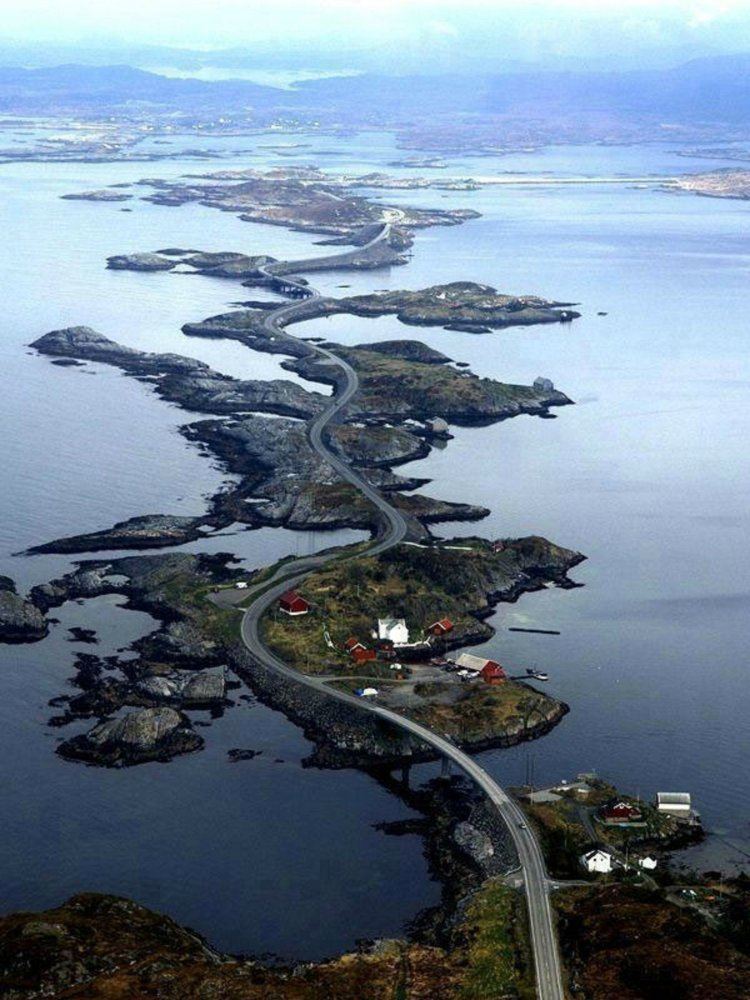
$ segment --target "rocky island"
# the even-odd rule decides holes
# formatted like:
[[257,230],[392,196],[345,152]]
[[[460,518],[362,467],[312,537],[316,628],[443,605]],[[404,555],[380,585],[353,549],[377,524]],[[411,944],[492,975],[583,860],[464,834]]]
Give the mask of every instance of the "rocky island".
[[93,190],[67,194],[60,196],[63,200],[77,200],[99,202],[124,202],[132,199],[133,195],[121,191],[102,189],[104,190]]
[[572,303],[554,302],[530,295],[518,296],[500,293],[490,286],[466,281],[459,281],[414,291],[391,291],[350,297],[340,300],[341,310],[355,315],[374,317],[393,314],[403,323],[414,325],[437,326],[468,332],[480,332],[512,326],[567,322],[579,317],[580,313],[573,311]]
[[376,184],[373,178],[344,178],[327,174],[314,167],[261,170],[219,171],[177,181],[144,178],[139,184],[155,189],[146,199],[160,205],[177,206],[191,202],[235,213],[244,221],[284,226],[299,231],[338,237],[353,235],[367,225],[389,220],[407,229],[459,224],[479,215],[471,209],[430,209],[383,206],[354,191],[372,186],[403,187],[395,182]]
[[[240,639],[235,610],[207,600],[207,595],[244,578],[251,586],[273,576],[278,566],[240,576],[231,566],[231,557],[171,553],[82,562],[72,573],[34,588],[30,596],[40,616],[68,601],[113,594],[125,595],[129,607],[147,612],[155,618],[155,631],[134,643],[135,658],[102,660],[90,654],[78,654],[74,685],[82,693],[54,698],[54,706],[65,710],[50,721],[58,727],[80,719],[98,720],[91,730],[61,743],[58,751],[63,757],[109,766],[130,765],[196,750],[203,744],[182,713],[196,707],[222,709],[229,706],[226,667],[246,680],[259,696],[294,719],[317,746],[313,760],[330,766],[369,766],[432,754],[364,714],[277,676],[252,659]],[[360,545],[332,551],[333,567],[311,576],[305,592],[315,601],[315,614],[295,621],[293,630],[277,614],[267,618],[268,642],[294,666],[306,673],[310,657],[336,681],[338,677],[384,673],[390,685],[395,683],[386,663],[359,670],[343,648],[346,635],[364,630],[363,619],[344,615],[325,597],[334,583],[344,595],[354,588],[372,585],[365,606],[382,615],[381,590],[388,589],[389,610],[405,614],[421,637],[429,615],[451,615],[456,626],[446,639],[432,639],[414,650],[410,676],[383,697],[418,718],[436,720],[466,746],[507,745],[542,735],[565,714],[567,707],[526,685],[510,681],[496,689],[461,684],[458,677],[419,663],[427,658],[492,637],[493,629],[483,621],[495,605],[552,582],[569,587],[567,572],[584,558],[538,537],[491,544],[479,538],[422,547],[403,546],[370,560]],[[339,649],[331,654],[322,646],[321,619],[325,612]]]
[[[312,611],[293,621],[275,609],[266,614],[263,625],[264,642],[283,660],[303,673],[324,674],[334,684],[342,677],[346,690],[376,684],[375,700],[453,738],[458,744],[477,749],[483,746],[509,745],[540,735],[562,718],[568,708],[524,683],[503,677],[499,684],[471,684],[454,670],[447,670],[441,659],[447,651],[487,640],[495,631],[483,621],[498,602],[507,602],[550,583],[569,587],[568,571],[585,559],[581,554],[561,548],[540,537],[491,542],[470,537],[427,546],[400,545],[374,559],[362,554],[356,561],[338,561],[305,579],[304,593]],[[372,641],[373,629],[386,614],[404,622],[409,634],[408,642],[392,651]],[[435,635],[434,622],[446,622]]]

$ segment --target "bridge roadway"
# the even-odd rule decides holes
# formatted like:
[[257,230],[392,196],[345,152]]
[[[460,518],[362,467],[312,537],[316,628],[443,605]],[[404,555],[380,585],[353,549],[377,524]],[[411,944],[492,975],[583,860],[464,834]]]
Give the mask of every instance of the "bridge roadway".
[[[214,595],[215,602],[228,607],[243,602],[257,594],[244,611],[241,628],[243,642],[253,657],[266,667],[294,681],[363,711],[367,711],[417,738],[451,761],[484,791],[506,823],[516,849],[523,875],[539,1000],[564,1000],[560,961],[550,899],[551,882],[546,872],[542,851],[535,833],[526,823],[519,807],[483,768],[449,739],[391,710],[332,687],[323,680],[302,674],[276,657],[261,641],[259,626],[263,614],[289,588],[299,585],[309,572],[325,564],[332,556],[323,554],[300,559],[280,569],[274,577],[246,590],[223,590]],[[368,554],[378,554],[405,540],[413,527],[407,518],[397,510],[369,483],[329,448],[324,439],[324,431],[358,390],[358,378],[354,368],[326,348],[311,344],[311,348],[341,370],[344,376],[328,407],[309,425],[309,439],[312,446],[344,480],[357,487],[377,508],[383,525]],[[285,305],[265,315],[264,324],[269,334],[287,336],[282,327],[294,322],[296,313],[303,313],[303,300]],[[305,289],[306,299],[319,297],[319,292],[302,282],[296,282],[300,290]],[[387,238],[391,223],[385,223],[382,229],[367,246]],[[332,267],[342,257],[346,263],[349,253],[330,257]],[[271,279],[273,264],[260,269]],[[294,283],[294,279],[284,275],[285,284]],[[304,270],[304,261],[299,261],[298,270]]]

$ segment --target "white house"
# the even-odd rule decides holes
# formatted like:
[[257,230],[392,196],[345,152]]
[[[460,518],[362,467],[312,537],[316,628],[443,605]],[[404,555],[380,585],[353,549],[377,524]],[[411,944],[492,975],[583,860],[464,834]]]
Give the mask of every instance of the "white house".
[[651,856],[646,856],[638,860],[638,865],[643,869],[648,870],[652,870],[656,869],[658,863],[657,859]]
[[387,618],[378,620],[378,639],[391,641],[395,645],[403,645],[409,643],[409,631],[404,619]]
[[673,815],[677,817],[689,818],[691,814],[691,798],[690,793],[657,792],[657,810],[661,813],[665,813]]
[[580,859],[583,866],[588,872],[604,873],[608,873],[612,871],[612,855],[605,851],[599,849],[595,849],[584,854]]

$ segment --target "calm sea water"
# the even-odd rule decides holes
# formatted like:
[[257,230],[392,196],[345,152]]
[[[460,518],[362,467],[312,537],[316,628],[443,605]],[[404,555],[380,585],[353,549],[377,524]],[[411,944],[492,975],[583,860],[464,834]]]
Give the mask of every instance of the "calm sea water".
[[[341,316],[307,325],[304,334],[322,333],[344,343],[414,335],[488,376],[525,382],[546,374],[578,403],[550,422],[525,417],[484,429],[456,429],[456,440],[408,470],[432,478],[435,496],[485,504],[494,512],[479,530],[492,536],[539,532],[590,556],[573,574],[586,588],[530,595],[496,613],[497,637],[485,648],[512,667],[536,665],[550,672],[549,691],[571,703],[572,711],[554,732],[529,748],[484,754],[481,759],[506,783],[520,781],[531,752],[540,783],[594,768],[632,791],[690,790],[714,836],[701,852],[705,862],[738,863],[748,847],[748,683],[747,441],[750,376],[744,319],[748,261],[747,206],[614,185],[497,189],[466,193],[408,192],[385,200],[478,208],[483,217],[467,225],[420,233],[410,266],[375,274],[321,276],[316,283],[330,291],[419,286],[469,277],[508,290],[580,302],[585,317],[568,327],[506,331],[480,337]],[[112,772],[63,763],[52,754],[60,732],[46,728],[47,700],[64,690],[77,646],[65,640],[72,623],[98,628],[103,655],[125,646],[150,628],[149,620],[108,598],[65,607],[51,637],[38,645],[0,649],[0,764],[5,820],[0,835],[0,888],[4,909],[47,906],[83,889],[122,892],[192,925],[222,948],[312,958],[350,946],[360,937],[399,933],[406,921],[440,894],[427,872],[418,838],[385,838],[372,824],[411,813],[364,775],[303,770],[310,746],[280,714],[245,700],[206,730],[207,750],[171,763]],[[68,569],[67,557],[19,558],[11,554],[46,538],[99,528],[144,511],[198,512],[225,476],[178,435],[192,415],[159,401],[148,388],[100,365],[66,371],[26,351],[27,343],[51,328],[82,322],[136,348],[192,354],[237,377],[287,377],[276,359],[227,342],[184,339],[180,325],[225,309],[243,294],[239,285],[192,276],[107,272],[106,255],[171,245],[304,256],[312,239],[192,205],[170,210],[136,200],[124,206],[62,201],[59,194],[150,176],[167,177],[228,164],[173,162],[153,164],[1,165],[4,286],[0,410],[4,428],[4,488],[0,497],[0,568],[26,587]],[[667,174],[706,166],[658,148],[575,147],[536,155],[456,161],[450,173]],[[360,535],[232,531],[189,548],[238,552],[250,566]],[[398,154],[389,136],[363,135],[350,140],[310,138],[311,149],[331,152],[320,165],[355,171],[381,168]],[[236,137],[234,149],[256,148],[236,165],[283,162],[258,147],[269,139]],[[235,745],[264,750],[252,763],[228,764],[225,751]],[[560,637],[509,633],[507,625],[561,629]],[[477,525],[454,525],[445,534],[473,533]],[[316,159],[304,148],[290,162]]]

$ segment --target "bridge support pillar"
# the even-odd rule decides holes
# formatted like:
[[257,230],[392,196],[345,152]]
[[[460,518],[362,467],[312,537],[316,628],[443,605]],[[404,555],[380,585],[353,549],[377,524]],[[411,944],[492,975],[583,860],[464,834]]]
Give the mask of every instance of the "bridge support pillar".
[[450,758],[444,756],[441,760],[441,779],[447,780],[450,776],[451,763]]
[[401,781],[402,785],[406,788],[410,788],[410,776],[411,764],[406,764],[402,765],[401,772]]

